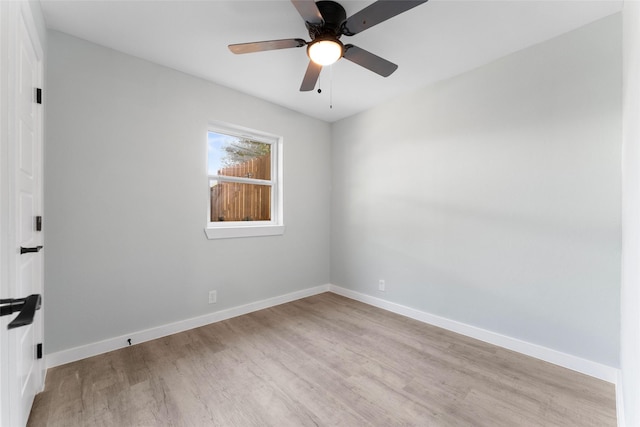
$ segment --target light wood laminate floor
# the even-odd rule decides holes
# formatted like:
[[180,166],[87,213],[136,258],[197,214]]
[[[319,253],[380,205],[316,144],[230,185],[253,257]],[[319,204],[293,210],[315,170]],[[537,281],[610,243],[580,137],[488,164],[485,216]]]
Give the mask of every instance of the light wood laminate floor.
[[330,293],[326,293],[50,369],[47,374],[45,391],[36,397],[28,426],[433,426],[616,426],[614,388],[612,384],[400,316]]

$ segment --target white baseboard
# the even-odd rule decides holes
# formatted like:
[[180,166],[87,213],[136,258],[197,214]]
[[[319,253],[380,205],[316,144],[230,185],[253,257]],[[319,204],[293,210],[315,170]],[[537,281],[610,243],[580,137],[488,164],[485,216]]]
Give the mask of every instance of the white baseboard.
[[46,355],[46,364],[47,368],[53,367],[116,350],[128,346],[127,339],[131,339],[133,344],[137,344],[206,325],[296,300],[329,291],[329,284],[315,287],[262,300],[177,322],[145,330],[133,332],[128,334]]
[[[46,368],[57,366],[118,349],[127,346],[127,339],[131,339],[133,344],[137,344],[260,310],[328,291],[429,324],[549,362],[569,369],[619,385],[619,369],[608,366],[517,339],[398,304],[337,286],[327,284],[243,305],[185,320],[112,338],[46,355]],[[621,396],[620,386],[615,395]],[[617,407],[621,408],[620,400]]]
[[425,312],[337,286],[331,284],[328,289],[334,293],[392,312],[429,324],[517,352],[557,365],[616,384],[618,379],[619,369],[588,360],[514,338],[463,323]]

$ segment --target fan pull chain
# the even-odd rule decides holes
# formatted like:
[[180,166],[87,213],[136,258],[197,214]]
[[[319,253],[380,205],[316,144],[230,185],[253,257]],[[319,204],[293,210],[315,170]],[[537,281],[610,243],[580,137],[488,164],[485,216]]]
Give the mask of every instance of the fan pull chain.
[[[333,65],[330,65],[329,68],[330,69],[329,74],[329,108],[332,109],[333,107]],[[320,74],[317,81],[318,87],[317,92],[318,94],[322,93],[322,87],[321,89],[322,83],[322,74]]]

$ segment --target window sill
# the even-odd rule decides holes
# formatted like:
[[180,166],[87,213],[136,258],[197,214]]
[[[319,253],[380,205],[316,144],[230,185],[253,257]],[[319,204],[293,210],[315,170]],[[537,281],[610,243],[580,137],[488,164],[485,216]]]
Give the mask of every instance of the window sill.
[[255,225],[253,226],[243,226],[221,227],[208,227],[204,230],[206,235],[209,240],[216,239],[239,238],[248,237],[255,237],[270,236],[283,235],[285,230],[285,225]]

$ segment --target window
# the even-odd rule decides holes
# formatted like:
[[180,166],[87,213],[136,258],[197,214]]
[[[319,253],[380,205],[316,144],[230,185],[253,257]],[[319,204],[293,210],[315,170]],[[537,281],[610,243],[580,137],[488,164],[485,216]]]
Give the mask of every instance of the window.
[[208,176],[209,188],[208,221],[206,231],[208,239],[239,237],[277,235],[284,233],[282,216],[281,153],[281,138],[255,131],[228,125],[211,125],[207,133],[208,149]]

